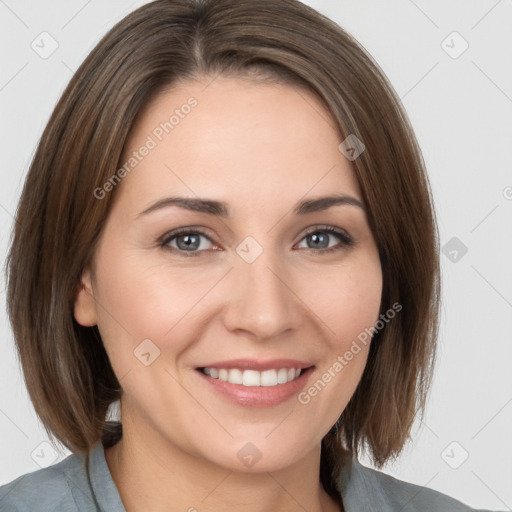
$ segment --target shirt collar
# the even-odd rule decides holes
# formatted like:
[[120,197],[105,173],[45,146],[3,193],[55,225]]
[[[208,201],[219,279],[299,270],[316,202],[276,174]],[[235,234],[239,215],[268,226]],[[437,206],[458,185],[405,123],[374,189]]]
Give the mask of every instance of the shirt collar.
[[354,458],[349,455],[345,455],[343,459],[343,463],[336,481],[336,486],[342,497],[345,512],[358,512],[364,510],[379,510],[379,512],[392,512],[393,508],[381,484],[376,472],[362,465]]
[[115,484],[112,478],[105,456],[104,448],[102,442],[98,441],[92,448],[90,452],[89,465],[89,472],[90,484],[100,512],[126,512]]

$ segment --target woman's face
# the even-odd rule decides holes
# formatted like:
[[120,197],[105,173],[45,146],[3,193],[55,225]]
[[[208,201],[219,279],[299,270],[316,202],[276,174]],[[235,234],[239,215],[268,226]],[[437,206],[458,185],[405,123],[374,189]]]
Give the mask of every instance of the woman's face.
[[[289,466],[319,448],[321,441],[345,408],[363,373],[369,346],[362,344],[350,360],[343,357],[359,334],[378,320],[383,277],[378,252],[365,213],[360,189],[350,163],[339,150],[340,139],[331,116],[313,95],[288,85],[255,84],[246,80],[219,77],[210,84],[188,81],[154,99],[136,123],[122,159],[133,165],[112,193],[117,195],[96,249],[92,266],[82,275],[85,286],[76,299],[75,316],[82,325],[97,324],[107,352],[122,387],[122,421],[132,438],[175,448],[233,471],[269,471]],[[334,195],[352,197],[353,201],[315,208],[308,201]],[[195,201],[190,209],[169,200],[178,197]],[[199,207],[199,199],[216,203]],[[291,368],[302,369],[298,379]]]

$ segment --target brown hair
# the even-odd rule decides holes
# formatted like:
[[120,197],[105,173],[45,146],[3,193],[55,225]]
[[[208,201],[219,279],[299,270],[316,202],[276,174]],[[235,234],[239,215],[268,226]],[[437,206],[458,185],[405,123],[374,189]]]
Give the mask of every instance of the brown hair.
[[142,109],[159,93],[182,80],[204,76],[260,76],[309,89],[317,95],[335,119],[342,140],[352,133],[365,144],[365,151],[352,162],[365,202],[369,223],[378,247],[383,272],[382,313],[397,301],[402,307],[401,313],[373,336],[363,377],[338,422],[323,439],[320,477],[328,493],[335,495],[331,474],[338,471],[342,454],[353,453],[367,445],[374,463],[380,468],[390,457],[397,456],[408,439],[416,412],[423,412],[432,377],[438,328],[440,289],[438,234],[430,188],[421,153],[404,109],[387,78],[364,48],[334,22],[296,0],[157,0],[138,9],[119,22],[97,44],[74,75],[55,108],[41,138],[28,173],[18,207],[11,246],[7,261],[8,310],[28,391],[36,411],[48,433],[73,452],[86,453],[101,438],[107,446],[117,441],[122,431],[104,419],[109,405],[120,397],[121,386],[115,376],[96,327],[83,327],[74,320],[73,307],[82,272],[90,260],[115,192],[98,201],[93,192],[116,172],[128,135]]

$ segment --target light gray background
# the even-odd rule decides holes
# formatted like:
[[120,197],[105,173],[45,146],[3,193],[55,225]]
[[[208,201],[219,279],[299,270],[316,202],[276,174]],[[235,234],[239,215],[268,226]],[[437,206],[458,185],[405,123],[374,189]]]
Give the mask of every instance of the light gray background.
[[[425,420],[415,424],[412,440],[396,463],[387,465],[384,471],[398,478],[436,489],[478,508],[511,509],[512,505],[512,346],[511,342],[512,312],[512,126],[512,0],[457,1],[397,0],[384,2],[377,0],[311,0],[304,2],[322,11],[354,35],[377,60],[395,87],[413,123],[426,160],[436,202],[442,246],[455,237],[469,250],[463,256],[458,247],[449,245],[442,256],[443,278],[443,312],[437,372]],[[122,0],[55,0],[40,2],[33,0],[0,0],[0,159],[0,252],[3,263],[21,186],[37,142],[55,104],[74,71],[103,34],[130,11],[147,2]],[[15,353],[11,330],[2,307],[0,325],[0,484],[60,460],[70,453],[65,449],[55,453],[29,401]],[[45,30],[58,42],[58,49],[45,60],[31,48],[32,43],[51,49],[49,36],[39,36]],[[2,275],[2,300],[5,305],[5,283]],[[458,56],[467,41],[468,49]],[[372,466],[366,456],[362,463]]]

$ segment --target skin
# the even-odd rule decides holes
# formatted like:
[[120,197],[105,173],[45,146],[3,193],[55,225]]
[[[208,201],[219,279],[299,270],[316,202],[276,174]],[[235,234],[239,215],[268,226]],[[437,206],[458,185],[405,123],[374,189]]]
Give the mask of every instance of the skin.
[[[349,347],[358,334],[378,320],[383,277],[377,248],[364,209],[345,204],[302,216],[292,214],[292,208],[299,200],[342,193],[364,201],[351,164],[338,149],[341,140],[330,114],[311,93],[289,85],[251,82],[247,79],[219,77],[215,80],[187,81],[160,95],[148,106],[132,130],[124,157],[141,147],[154,129],[193,95],[199,103],[116,187],[114,204],[102,232],[91,263],[82,276],[83,287],[75,299],[75,318],[83,325],[97,325],[122,389],[121,408],[124,438],[106,452],[106,460],[127,512],[181,510],[210,511],[232,509],[246,512],[340,510],[319,483],[320,443],[352,397],[366,364],[369,345],[365,347],[307,404],[299,403],[296,396],[277,406],[252,408],[234,404],[210,389],[194,369],[201,364],[235,358],[271,359],[285,357],[311,362],[316,367],[305,388],[311,386]],[[232,217],[225,219],[172,206],[141,216],[137,215],[155,202],[171,195],[214,199],[227,202]],[[180,227],[202,227],[208,237],[201,236],[195,257],[186,257],[183,236],[162,247],[158,239]],[[306,234],[327,225],[345,231],[356,242],[349,248],[333,233],[317,246]],[[249,264],[235,250],[247,236],[253,237],[264,252]],[[151,339],[161,354],[147,367],[133,353],[144,339]],[[258,448],[262,458],[250,468],[241,463],[236,453],[249,441]],[[322,254],[326,247],[341,246],[340,250]]]

